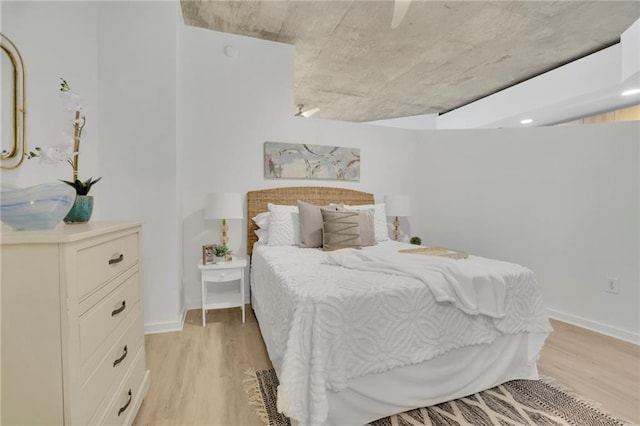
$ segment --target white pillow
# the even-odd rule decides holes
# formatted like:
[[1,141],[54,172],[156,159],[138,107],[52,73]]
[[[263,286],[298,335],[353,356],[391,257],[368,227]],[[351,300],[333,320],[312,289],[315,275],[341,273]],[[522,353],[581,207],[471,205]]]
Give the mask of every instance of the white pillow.
[[345,205],[343,208],[353,210],[365,210],[374,209],[374,222],[375,236],[376,242],[386,241],[390,239],[388,232],[387,223],[386,206],[383,202],[378,204],[358,205],[351,206]]
[[269,227],[269,232],[268,245],[272,246],[291,245],[298,245],[300,242],[300,228],[298,206],[293,206],[277,205],[269,203],[268,208],[271,215]]
[[262,212],[252,218],[253,220],[260,229],[264,229],[265,230],[269,228],[271,213],[269,212]]
[[258,242],[265,244],[267,244],[268,243],[269,231],[264,229],[259,229],[254,231],[258,238]]

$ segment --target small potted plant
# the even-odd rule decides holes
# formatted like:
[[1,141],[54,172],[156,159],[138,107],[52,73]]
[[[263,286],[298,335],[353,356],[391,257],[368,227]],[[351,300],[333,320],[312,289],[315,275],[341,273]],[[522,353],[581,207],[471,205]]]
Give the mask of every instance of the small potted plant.
[[60,88],[61,96],[67,110],[73,113],[73,119],[71,123],[73,132],[73,137],[71,145],[48,145],[35,147],[33,151],[25,153],[26,159],[39,158],[42,162],[51,164],[66,161],[72,168],[72,181],[60,180],[76,190],[75,201],[71,209],[63,219],[65,223],[84,223],[89,221],[93,211],[93,196],[88,194],[93,185],[99,182],[101,178],[94,179],[80,180],[78,176],[78,168],[81,137],[87,121],[84,109],[80,102],[81,98],[71,90],[66,80],[60,78]]
[[410,243],[416,245],[421,245],[421,238],[417,236],[412,236],[410,240]]
[[214,254],[216,258],[216,263],[222,263],[226,261],[226,256],[231,253],[230,252],[229,248],[225,245],[223,244],[219,244],[221,245],[216,245],[214,248]]

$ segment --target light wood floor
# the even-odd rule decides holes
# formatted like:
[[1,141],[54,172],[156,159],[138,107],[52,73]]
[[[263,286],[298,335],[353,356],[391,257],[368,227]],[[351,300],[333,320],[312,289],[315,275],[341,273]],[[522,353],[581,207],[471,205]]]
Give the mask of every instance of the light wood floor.
[[[247,322],[242,324],[239,308],[208,312],[206,329],[201,326],[200,310],[189,310],[183,332],[146,335],[147,368],[151,369],[151,388],[133,424],[138,425],[187,425],[262,426],[252,407],[247,404],[242,381],[248,368],[263,369],[271,367],[258,326],[250,306],[246,306]],[[640,423],[640,347],[553,320],[554,331],[546,342],[539,363],[540,373],[553,377],[585,398],[598,402],[610,413]]]
[[552,377],[586,399],[600,403],[605,410],[615,415],[640,424],[640,346],[635,345],[562,322],[552,320],[554,331],[545,343],[538,364],[540,374]]

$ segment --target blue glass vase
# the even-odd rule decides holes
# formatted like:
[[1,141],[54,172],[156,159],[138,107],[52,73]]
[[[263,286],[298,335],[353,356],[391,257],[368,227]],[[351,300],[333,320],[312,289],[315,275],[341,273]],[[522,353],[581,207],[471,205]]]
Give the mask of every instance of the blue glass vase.
[[2,185],[0,193],[0,219],[15,230],[42,230],[53,229],[69,211],[75,199],[76,191],[71,187],[61,182],[52,182],[24,188],[8,185]]
[[94,201],[93,196],[85,195],[77,195],[74,203],[71,209],[63,219],[65,223],[85,223],[89,221],[91,217],[93,208],[93,203]]

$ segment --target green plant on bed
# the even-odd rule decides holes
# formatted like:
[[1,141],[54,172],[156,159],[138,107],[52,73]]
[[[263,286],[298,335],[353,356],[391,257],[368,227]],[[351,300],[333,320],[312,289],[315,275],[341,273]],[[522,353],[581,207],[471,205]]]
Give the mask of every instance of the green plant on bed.
[[216,245],[214,249],[214,253],[216,257],[223,257],[231,253],[231,251],[226,245],[222,244],[220,245]]
[[412,236],[410,240],[410,243],[416,245],[421,245],[421,238],[417,236]]

